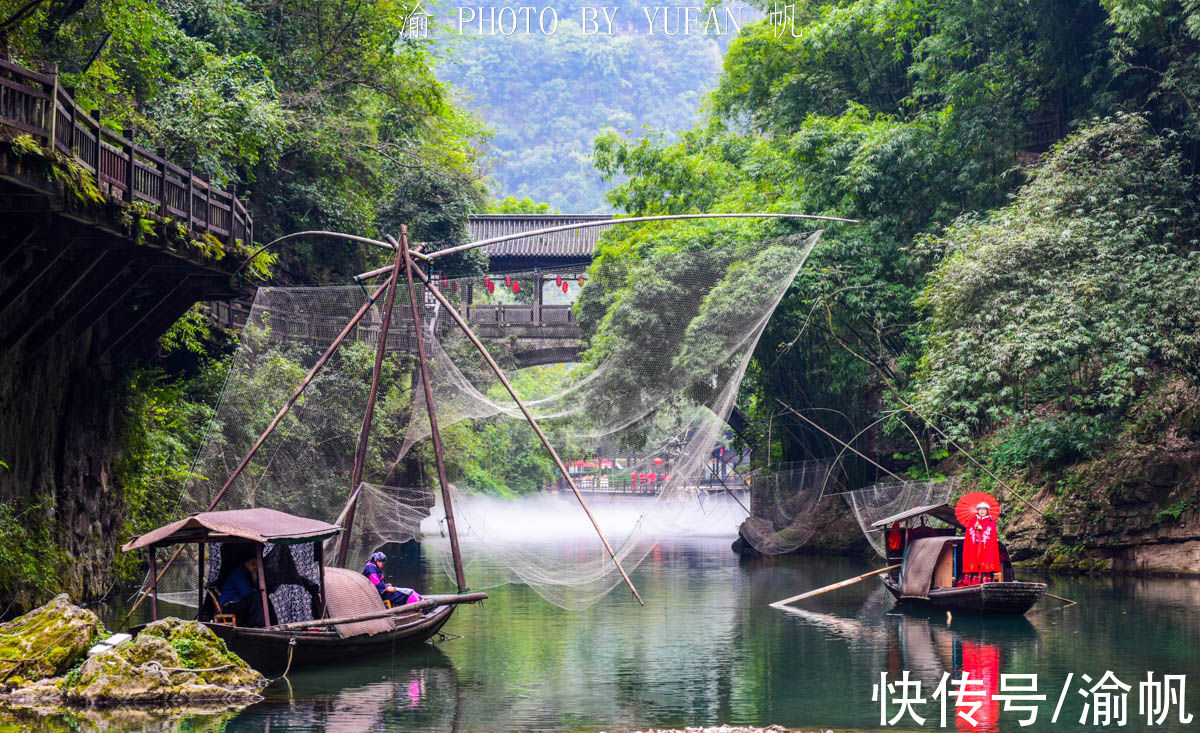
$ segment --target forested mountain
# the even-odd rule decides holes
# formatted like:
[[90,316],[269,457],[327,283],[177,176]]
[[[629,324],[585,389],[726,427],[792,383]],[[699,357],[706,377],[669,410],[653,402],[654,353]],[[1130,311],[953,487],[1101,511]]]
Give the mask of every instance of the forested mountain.
[[[448,54],[437,70],[441,78],[459,91],[463,104],[475,111],[492,132],[488,170],[496,196],[530,197],[565,212],[586,213],[610,211],[603,197],[608,187],[596,172],[592,160],[592,140],[607,128],[640,138],[649,129],[673,139],[675,131],[688,129],[698,120],[704,96],[715,86],[723,49],[737,33],[723,8],[707,35],[698,29],[699,14],[693,14],[689,35],[683,35],[679,8],[690,3],[677,0],[667,3],[632,2],[612,4],[619,8],[610,27],[599,14],[595,34],[584,28],[583,8],[599,6],[566,0],[536,6],[553,9],[559,20],[556,31],[545,35],[534,12],[528,33],[523,20],[511,36],[495,31],[478,20],[483,13],[505,7],[500,3],[450,3],[436,5],[437,19],[450,25],[431,32]],[[477,20],[459,26],[459,8],[469,8]],[[735,17],[753,18],[758,14],[745,7]]]

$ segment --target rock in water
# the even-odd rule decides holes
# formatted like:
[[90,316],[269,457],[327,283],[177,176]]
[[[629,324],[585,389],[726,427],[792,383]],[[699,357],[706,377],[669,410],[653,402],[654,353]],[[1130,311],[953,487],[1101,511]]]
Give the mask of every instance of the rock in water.
[[75,664],[93,644],[99,633],[100,623],[98,617],[92,612],[72,604],[64,593],[46,604],[0,626],[0,683],[15,685],[63,674]]
[[269,681],[226,648],[225,642],[202,624],[168,617],[148,625],[133,641],[89,658],[76,674],[68,675],[59,686],[63,696],[68,703],[91,705],[123,705],[153,703],[192,703],[200,701],[254,702],[260,699],[259,692]]

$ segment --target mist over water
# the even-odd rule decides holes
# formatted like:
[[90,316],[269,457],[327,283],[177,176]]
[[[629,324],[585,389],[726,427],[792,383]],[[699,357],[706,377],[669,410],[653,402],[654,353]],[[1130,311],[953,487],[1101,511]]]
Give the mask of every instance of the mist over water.
[[[687,500],[663,500],[648,496],[587,494],[584,498],[605,535],[615,547],[636,535],[639,540],[648,538],[671,539],[694,537],[735,538],[739,524],[746,518],[746,511],[727,494],[714,494]],[[464,543],[479,542],[502,544],[539,544],[557,541],[569,542],[596,538],[596,531],[584,510],[571,493],[559,495],[540,495],[512,500],[481,496],[463,496],[454,500],[454,513],[460,541]],[[422,533],[431,540],[444,535],[444,513],[440,505],[421,524]]]

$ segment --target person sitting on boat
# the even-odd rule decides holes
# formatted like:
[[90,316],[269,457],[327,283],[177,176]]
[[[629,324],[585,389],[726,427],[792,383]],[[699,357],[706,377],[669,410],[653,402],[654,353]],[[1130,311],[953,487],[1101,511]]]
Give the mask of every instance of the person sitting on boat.
[[964,576],[960,585],[974,585],[995,581],[995,573],[1001,572],[1001,564],[997,528],[995,520],[990,514],[990,507],[988,503],[982,502],[976,506],[976,515],[966,528],[966,535],[964,543],[962,568]]
[[260,627],[265,626],[261,598],[257,580],[257,557],[251,556],[236,565],[226,578],[222,586],[218,602],[222,613],[233,614],[236,618],[239,626]]
[[377,589],[384,601],[388,601],[394,606],[405,605],[421,601],[421,596],[414,589],[394,586],[387,582],[384,576],[384,568],[387,558],[383,552],[375,552],[366,564],[362,572]]

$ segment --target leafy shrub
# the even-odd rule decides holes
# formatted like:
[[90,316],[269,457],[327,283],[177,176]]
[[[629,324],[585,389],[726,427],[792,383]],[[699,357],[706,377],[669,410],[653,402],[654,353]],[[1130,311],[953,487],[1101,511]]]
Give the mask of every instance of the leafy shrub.
[[991,462],[999,468],[1013,468],[1036,464],[1062,464],[1087,457],[1112,436],[1114,424],[1100,418],[1083,415],[1063,415],[1065,416],[1037,418],[1008,427],[1000,432],[998,444],[991,450]]

